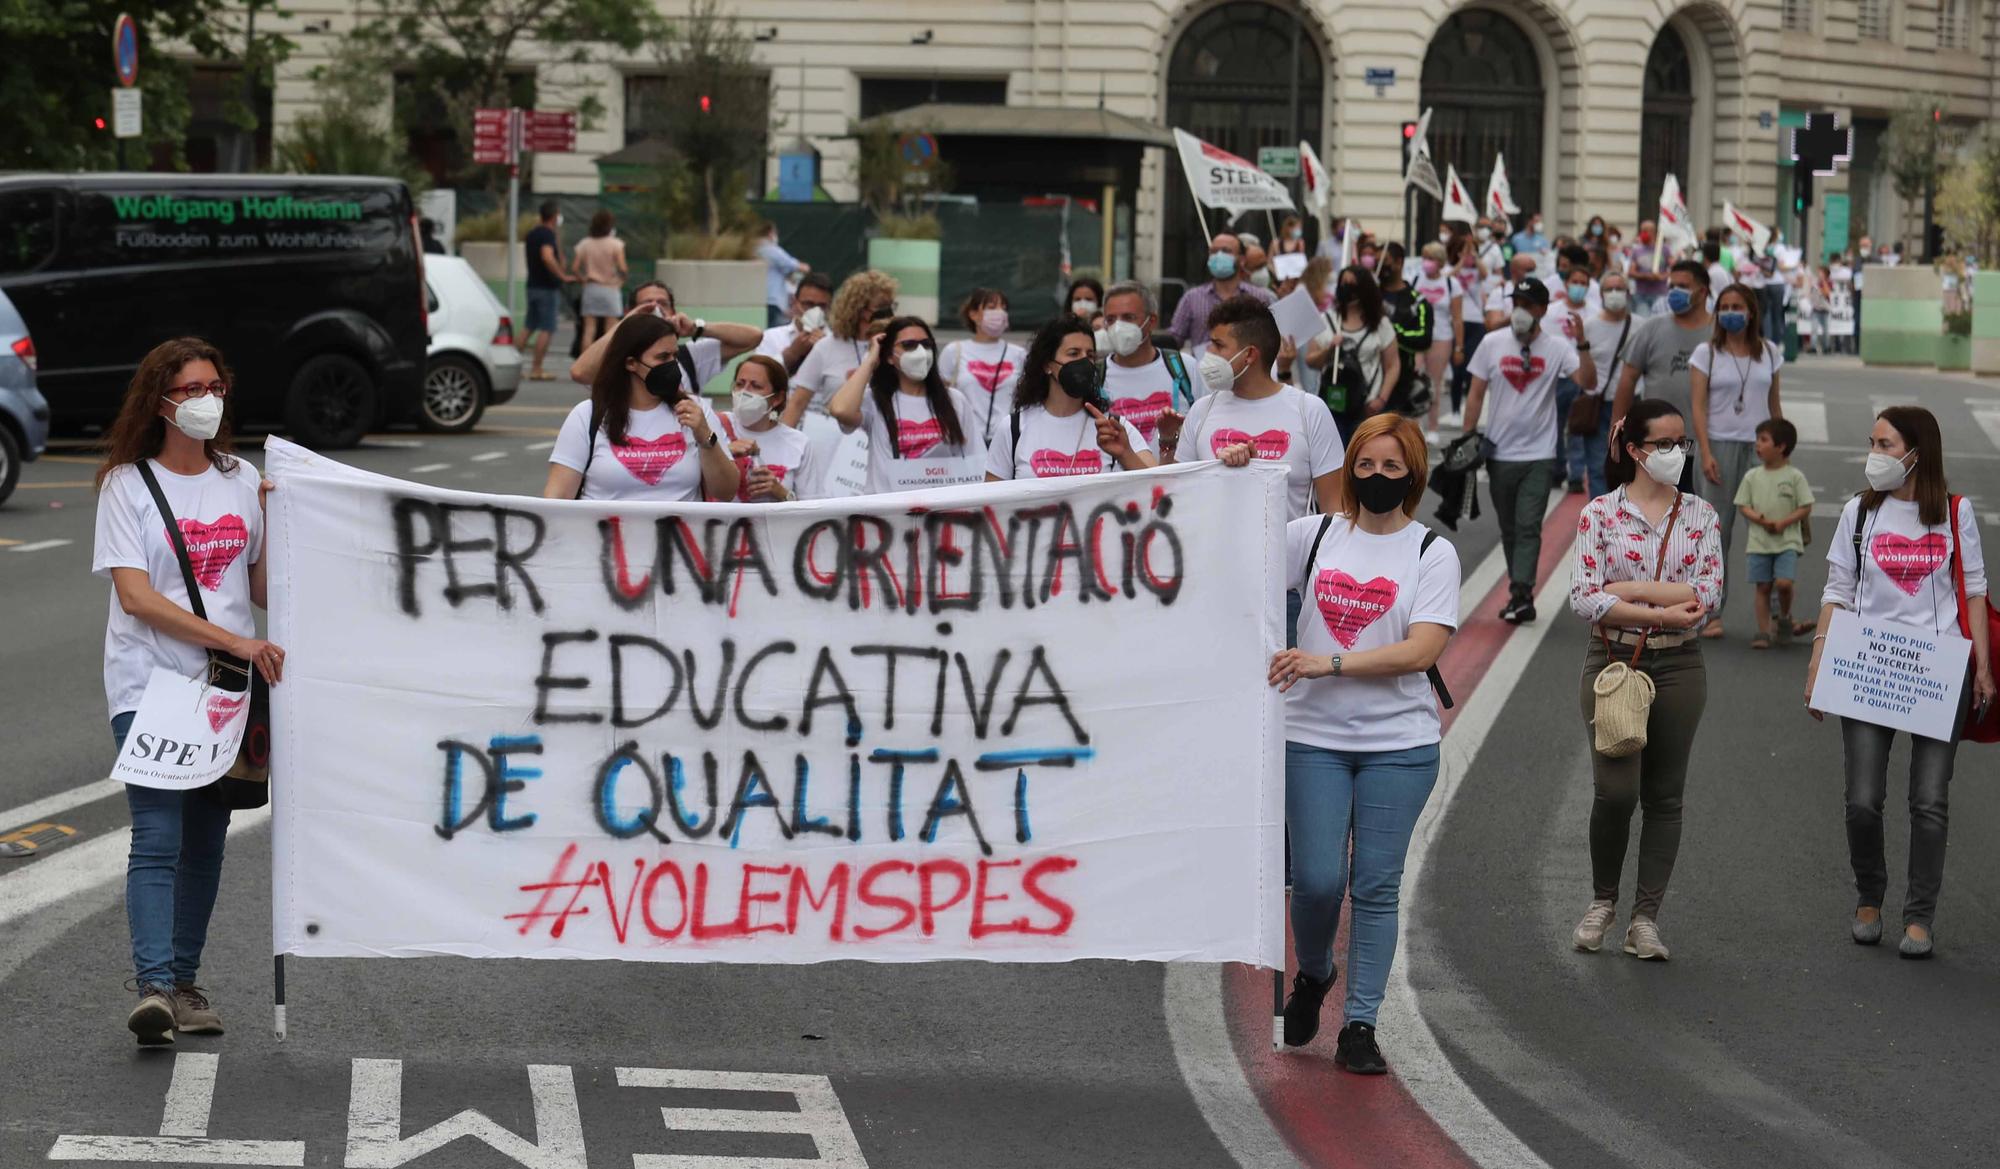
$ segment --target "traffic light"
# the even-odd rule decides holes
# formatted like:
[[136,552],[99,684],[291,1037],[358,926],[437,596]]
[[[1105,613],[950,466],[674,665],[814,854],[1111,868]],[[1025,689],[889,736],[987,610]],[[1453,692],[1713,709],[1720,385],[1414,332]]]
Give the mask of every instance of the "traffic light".
[[699,108],[705,116],[711,112],[711,101],[710,96],[706,94],[702,94],[699,98]]
[[1418,129],[1419,123],[1415,121],[1404,121],[1401,125],[1401,140],[1402,154],[1405,164],[1407,164],[1414,144]]
[[105,118],[99,116],[94,119],[94,128],[99,131],[105,130],[107,124]]

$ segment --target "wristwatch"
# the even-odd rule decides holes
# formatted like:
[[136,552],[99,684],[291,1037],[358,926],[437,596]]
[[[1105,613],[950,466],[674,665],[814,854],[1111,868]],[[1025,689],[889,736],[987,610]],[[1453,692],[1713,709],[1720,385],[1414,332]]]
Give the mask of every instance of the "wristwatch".
[[704,336],[706,327],[706,321],[700,318],[695,318],[693,322],[693,331],[690,336],[690,340],[699,340]]
[[709,438],[704,445],[710,448],[718,447],[719,443],[719,435],[712,430]]
[[1331,668],[1331,675],[1336,678],[1342,676],[1342,657],[1338,653],[1330,656]]

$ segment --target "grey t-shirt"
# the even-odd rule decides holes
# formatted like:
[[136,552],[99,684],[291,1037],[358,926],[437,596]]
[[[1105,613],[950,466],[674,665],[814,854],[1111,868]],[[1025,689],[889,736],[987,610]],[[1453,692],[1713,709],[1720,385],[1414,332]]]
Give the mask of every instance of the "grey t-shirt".
[[1624,364],[1640,371],[1643,391],[1644,397],[1667,400],[1692,421],[1689,358],[1698,346],[1713,339],[1713,319],[1694,327],[1683,327],[1674,316],[1663,314],[1649,318],[1635,326],[1624,356]]

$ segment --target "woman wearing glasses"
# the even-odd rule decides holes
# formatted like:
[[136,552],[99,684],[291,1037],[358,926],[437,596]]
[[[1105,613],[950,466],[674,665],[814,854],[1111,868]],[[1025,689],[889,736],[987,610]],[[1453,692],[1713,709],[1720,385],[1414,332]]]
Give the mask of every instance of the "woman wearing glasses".
[[869,440],[866,491],[870,494],[984,482],[986,450],[977,433],[968,432],[966,422],[972,415],[963,393],[945,385],[936,368],[937,344],[928,324],[918,317],[906,316],[891,319],[829,404],[829,412],[846,432],[864,428]]
[[1658,916],[1678,850],[1682,823],[1682,798],[1693,739],[1706,700],[1705,669],[1694,630],[1720,600],[1721,562],[1717,512],[1708,502],[1677,487],[1693,446],[1678,408],[1662,399],[1636,402],[1611,433],[1606,472],[1612,490],[1585,505],[1576,544],[1570,607],[1594,628],[1581,679],[1581,708],[1590,735],[1598,676],[1613,661],[1625,662],[1650,679],[1655,692],[1648,716],[1646,747],[1617,759],[1592,750],[1595,793],[1588,834],[1594,889],[1590,906],[1572,935],[1577,950],[1597,952],[1614,920],[1633,810],[1643,808],[1635,898],[1623,950],[1639,959],[1666,960],[1670,955],[1657,930]]
[[[99,491],[92,571],[112,581],[105,647],[104,677],[114,741],[121,750],[154,668],[193,678],[207,671],[209,650],[234,655],[276,684],[283,673],[284,651],[257,636],[252,609],[266,604],[262,495],[257,469],[234,456],[226,416],[229,376],[220,351],[199,339],[184,338],[159,344],[141,362],[105,440],[106,457],[96,476]],[[138,1001],[126,1022],[142,1046],[171,1045],[174,1032],[221,1033],[222,1021],[195,982],[217,892],[230,809],[198,791],[126,786],[132,822],[126,896]],[[186,568],[159,501],[164,500],[187,556]]]

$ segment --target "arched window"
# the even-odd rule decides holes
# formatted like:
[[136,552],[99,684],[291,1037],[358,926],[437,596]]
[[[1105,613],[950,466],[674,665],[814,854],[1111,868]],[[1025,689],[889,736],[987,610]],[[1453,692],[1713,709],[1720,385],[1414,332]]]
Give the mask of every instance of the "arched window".
[[[1184,31],[1172,50],[1167,77],[1168,123],[1255,163],[1260,146],[1296,147],[1302,139],[1320,147],[1323,58],[1295,11],[1254,0],[1236,0],[1205,12]],[[1163,275],[1201,280],[1207,244],[1177,163],[1170,158],[1164,229]],[[1222,228],[1222,212],[1204,209],[1211,231]],[[1261,236],[1268,234],[1260,215],[1244,224]]]
[[1685,41],[1672,24],[1661,28],[1649,54],[1644,76],[1638,220],[1656,219],[1664,177],[1671,173],[1681,181],[1684,191],[1690,179],[1691,130],[1694,101],[1692,64]]
[[[1515,226],[1524,226],[1528,215],[1544,211],[1541,179],[1545,94],[1539,59],[1526,31],[1507,17],[1491,10],[1464,9],[1447,19],[1431,41],[1422,69],[1420,106],[1434,110],[1427,141],[1441,174],[1447,163],[1454,165],[1475,198],[1482,196],[1496,156],[1503,154],[1512,193],[1523,212]],[[1426,197],[1418,199],[1421,213],[1415,239],[1433,238],[1439,207]],[[1555,218],[1547,216],[1547,227],[1556,228]]]

